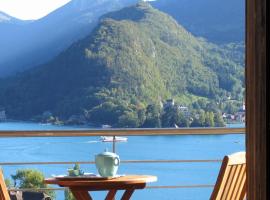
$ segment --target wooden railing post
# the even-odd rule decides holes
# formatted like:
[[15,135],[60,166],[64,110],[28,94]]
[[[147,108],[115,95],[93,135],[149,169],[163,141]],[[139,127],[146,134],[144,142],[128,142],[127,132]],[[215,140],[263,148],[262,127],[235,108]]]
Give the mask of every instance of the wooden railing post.
[[246,113],[246,139],[247,161],[247,199],[252,200],[264,200],[269,199],[269,195],[267,199],[266,184],[267,170],[269,170],[269,165],[267,168],[267,153],[266,149],[267,143],[267,139],[269,136],[269,95],[270,89],[267,85],[267,78],[269,82],[269,67],[266,62],[266,38],[270,33],[266,34],[266,26],[267,22],[266,11],[266,0],[246,0],[246,25],[247,29],[246,34]]

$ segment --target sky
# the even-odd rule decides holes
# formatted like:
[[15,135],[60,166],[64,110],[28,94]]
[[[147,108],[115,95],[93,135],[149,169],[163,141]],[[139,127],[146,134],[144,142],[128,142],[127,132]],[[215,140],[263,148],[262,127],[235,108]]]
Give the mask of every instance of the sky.
[[21,19],[26,20],[30,20],[42,18],[54,10],[62,6],[71,0],[0,0],[0,11],[6,13],[11,16]]

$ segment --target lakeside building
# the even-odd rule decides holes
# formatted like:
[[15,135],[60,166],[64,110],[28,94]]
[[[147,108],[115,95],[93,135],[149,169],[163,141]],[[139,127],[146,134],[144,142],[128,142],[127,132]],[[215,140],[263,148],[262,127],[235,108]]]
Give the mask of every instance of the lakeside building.
[[246,117],[244,116],[246,116],[245,107],[245,102],[243,102],[242,107],[236,112],[232,114],[223,113],[222,115],[224,120],[226,120],[231,123],[234,122],[241,122],[241,123],[245,122]]
[[185,117],[190,117],[190,113],[188,107],[186,106],[180,105],[179,107],[178,105],[178,110],[182,113],[183,113]]
[[[189,116],[190,118],[190,114],[189,109],[187,106],[182,105],[178,105],[177,108],[181,113],[183,113],[184,116],[188,118]],[[175,102],[174,99],[167,99],[165,103],[162,104],[161,108],[165,109],[170,107],[174,107],[175,106]]]
[[244,102],[242,108],[238,110],[235,114],[235,120],[241,122],[245,122],[245,105]]
[[174,99],[167,99],[163,106],[163,108],[172,107],[176,104],[175,103]]

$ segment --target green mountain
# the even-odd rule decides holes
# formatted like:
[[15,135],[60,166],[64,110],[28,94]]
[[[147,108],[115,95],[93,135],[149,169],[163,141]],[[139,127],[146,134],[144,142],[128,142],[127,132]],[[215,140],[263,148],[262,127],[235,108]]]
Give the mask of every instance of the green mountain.
[[[48,63],[8,79],[0,80],[0,105],[4,106],[9,117],[16,119],[30,119],[43,113],[49,111],[62,119],[66,120],[73,115],[83,115],[90,121],[100,123],[121,126],[125,123],[131,123],[130,127],[139,126],[143,118],[143,113],[147,105],[159,102],[168,98],[175,98],[179,100],[188,99],[187,103],[192,103],[192,99],[200,97],[217,100],[230,94],[235,99],[241,99],[244,72],[243,67],[233,56],[228,49],[222,48],[195,37],[188,32],[171,17],[153,8],[147,3],[139,3],[137,5],[104,15],[97,26],[89,36],[75,43]],[[133,124],[134,120],[126,121],[134,118],[139,119]]]

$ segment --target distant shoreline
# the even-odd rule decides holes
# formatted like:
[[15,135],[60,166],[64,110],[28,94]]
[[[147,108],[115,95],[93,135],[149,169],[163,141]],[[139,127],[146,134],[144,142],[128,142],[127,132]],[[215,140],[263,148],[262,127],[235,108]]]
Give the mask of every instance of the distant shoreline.
[[[5,121],[0,122],[0,131],[7,130],[53,130],[66,130],[64,129],[73,130],[79,129],[81,130],[98,129],[102,129],[102,126],[92,124],[84,125],[59,125],[51,123],[45,123],[29,121],[9,120]],[[225,125],[226,128],[240,128],[245,127],[245,123],[230,123]],[[197,127],[200,128],[205,128],[203,127]],[[14,128],[14,129],[11,128],[15,127]],[[105,128],[108,129],[110,128]]]

